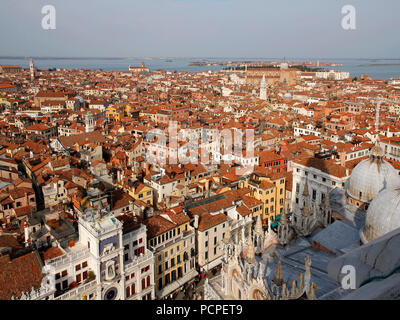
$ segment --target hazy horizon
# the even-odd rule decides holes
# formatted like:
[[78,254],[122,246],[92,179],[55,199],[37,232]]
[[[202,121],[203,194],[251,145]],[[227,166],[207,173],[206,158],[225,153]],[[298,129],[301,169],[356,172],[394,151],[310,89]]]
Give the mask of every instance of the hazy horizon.
[[330,60],[328,59],[337,60],[400,60],[400,58],[376,57],[235,57],[221,56],[219,57],[193,56],[140,56],[134,57],[116,56],[54,56],[0,56],[0,59],[21,59],[21,60],[33,58],[34,59],[124,59],[128,60],[149,59],[161,59],[159,60],[168,59],[240,59],[263,60],[261,59],[271,60],[275,59],[277,60],[281,60],[285,58],[287,60],[295,60],[295,59],[304,61],[309,60]]
[[[223,58],[240,59],[302,59],[308,60],[325,59],[400,59],[400,40],[398,36],[400,4],[399,0],[387,0],[383,2],[372,0],[339,0],[322,2],[318,0],[253,0],[249,1],[233,0],[152,0],[143,1],[121,0],[110,1],[106,0],[66,1],[54,0],[50,3],[46,0],[3,0],[0,4],[0,27],[3,31],[0,35],[0,56],[14,57],[73,58],[170,58],[213,59]],[[356,30],[344,30],[341,25],[342,17],[342,7],[349,4],[356,8]],[[49,4],[56,8],[56,30],[43,30],[41,24],[44,15],[41,11],[42,7]]]

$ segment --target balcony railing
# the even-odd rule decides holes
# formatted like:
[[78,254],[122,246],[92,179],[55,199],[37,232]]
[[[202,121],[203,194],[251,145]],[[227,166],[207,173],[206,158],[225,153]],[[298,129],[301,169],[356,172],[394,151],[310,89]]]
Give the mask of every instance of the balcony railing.
[[47,260],[45,265],[50,265],[56,268],[57,266],[66,264],[71,263],[71,262],[81,258],[89,255],[89,249],[85,247],[85,248],[82,249],[76,252],[71,253],[67,253],[67,254],[62,256]]
[[145,254],[140,256],[136,256],[130,261],[124,265],[124,269],[127,270],[141,263],[149,260],[153,258],[154,255],[153,254],[150,250],[146,249]]
[[83,285],[81,285],[55,298],[54,300],[68,300],[71,298],[77,299],[76,298],[76,296],[83,294],[89,290],[97,286],[97,282],[93,280]]

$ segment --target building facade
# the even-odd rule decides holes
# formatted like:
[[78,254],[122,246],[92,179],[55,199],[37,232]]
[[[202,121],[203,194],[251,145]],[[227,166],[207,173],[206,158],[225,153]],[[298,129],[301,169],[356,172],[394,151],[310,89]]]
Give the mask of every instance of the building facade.
[[152,252],[147,249],[146,228],[136,216],[127,216],[116,218],[106,209],[98,210],[88,209],[78,219],[79,240],[75,243],[70,241],[69,248],[62,249],[62,255],[46,260],[43,271],[46,276],[41,288],[35,292],[23,294],[23,299],[80,300],[115,300],[138,299],[143,300],[154,299],[154,257]]

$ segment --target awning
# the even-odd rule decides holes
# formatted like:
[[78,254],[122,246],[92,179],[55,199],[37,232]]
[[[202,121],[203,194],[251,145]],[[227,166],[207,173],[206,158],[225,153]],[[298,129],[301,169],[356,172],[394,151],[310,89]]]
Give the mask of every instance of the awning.
[[181,287],[187,282],[197,276],[197,274],[198,274],[196,270],[191,270],[191,271],[181,278],[178,279],[174,281],[160,290],[156,292],[156,296],[160,299],[170,294],[176,290]]
[[201,271],[206,271],[206,272],[217,266],[222,263],[222,256],[221,256],[216,259],[201,267],[200,266]]

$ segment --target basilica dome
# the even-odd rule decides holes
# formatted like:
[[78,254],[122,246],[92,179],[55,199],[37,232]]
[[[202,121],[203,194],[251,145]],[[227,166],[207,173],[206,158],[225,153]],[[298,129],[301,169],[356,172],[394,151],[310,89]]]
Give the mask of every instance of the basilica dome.
[[383,160],[384,153],[380,147],[376,144],[371,150],[369,158],[362,161],[354,168],[349,179],[347,187],[347,192],[350,197],[356,200],[358,200],[364,203],[368,203],[378,195],[378,193],[387,188],[391,189],[400,188],[400,179],[397,171],[387,162]]
[[387,189],[379,193],[371,203],[366,214],[365,226],[362,231],[361,238],[366,243],[384,235],[389,232],[394,230],[400,227],[400,189]]

